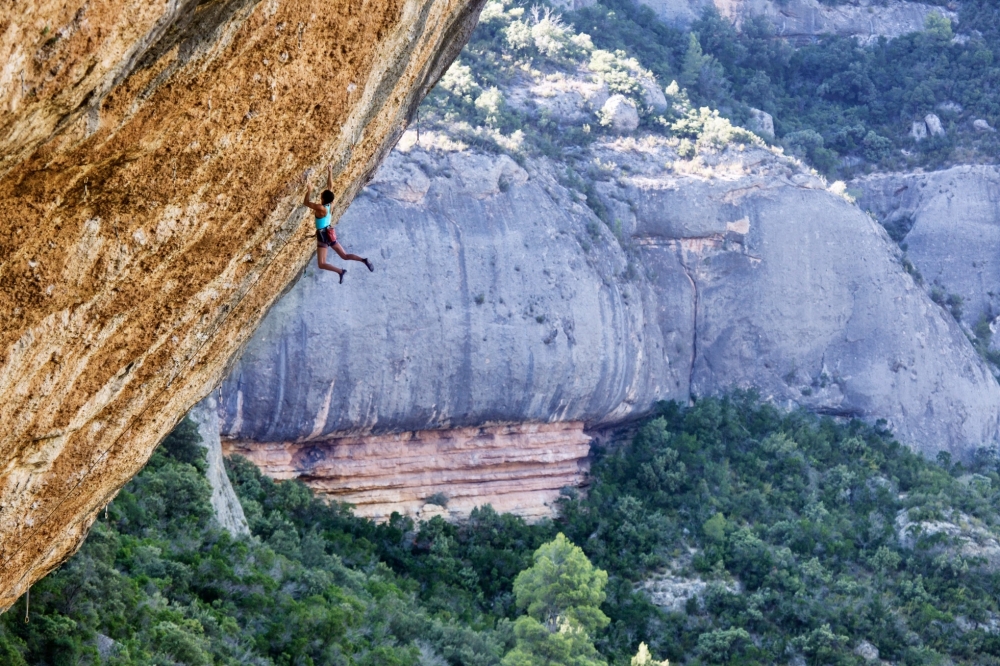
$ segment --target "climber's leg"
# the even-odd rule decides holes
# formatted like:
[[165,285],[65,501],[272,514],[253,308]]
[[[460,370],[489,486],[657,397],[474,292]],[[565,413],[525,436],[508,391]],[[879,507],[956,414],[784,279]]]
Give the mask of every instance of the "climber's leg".
[[327,262],[327,247],[324,245],[318,245],[317,250],[317,260],[319,268],[337,273],[340,277],[340,282],[343,282],[343,276],[346,271],[345,269],[339,269],[333,265]]
[[371,272],[374,270],[372,265],[367,258],[363,258],[358,255],[346,253],[338,241],[334,241],[332,246],[336,253],[343,259],[357,261],[365,264]]

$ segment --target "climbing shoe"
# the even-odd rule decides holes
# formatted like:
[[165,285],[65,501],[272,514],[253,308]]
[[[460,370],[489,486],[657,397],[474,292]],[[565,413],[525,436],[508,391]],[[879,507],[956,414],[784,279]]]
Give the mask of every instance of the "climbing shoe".
[[366,258],[362,262],[366,265],[370,272],[374,272],[374,268],[370,261]]

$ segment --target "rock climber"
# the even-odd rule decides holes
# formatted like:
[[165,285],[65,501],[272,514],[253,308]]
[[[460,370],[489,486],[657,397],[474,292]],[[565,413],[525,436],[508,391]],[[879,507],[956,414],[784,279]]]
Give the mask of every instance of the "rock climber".
[[317,245],[317,260],[319,268],[335,272],[339,275],[339,283],[342,283],[346,269],[339,269],[326,261],[327,257],[327,247],[332,248],[342,259],[357,261],[365,264],[369,271],[375,271],[370,261],[355,254],[347,254],[338,241],[332,224],[330,211],[334,200],[333,187],[332,166],[327,167],[327,187],[321,194],[322,205],[310,201],[312,193],[312,185],[308,185],[303,204],[314,212],[315,218]]

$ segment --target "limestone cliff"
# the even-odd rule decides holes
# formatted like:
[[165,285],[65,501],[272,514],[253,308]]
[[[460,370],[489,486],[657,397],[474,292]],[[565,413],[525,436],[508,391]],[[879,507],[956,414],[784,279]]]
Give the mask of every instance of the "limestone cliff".
[[839,4],[825,3],[820,0],[641,0],[662,19],[669,23],[687,25],[701,17],[706,8],[714,7],[723,16],[738,24],[752,17],[766,17],[775,27],[779,35],[795,40],[809,40],[824,34],[856,37],[863,42],[883,37],[891,38],[924,29],[926,17],[932,12],[938,12],[957,22],[957,13],[954,8],[907,0],[890,0],[886,2],[875,2],[871,0],[850,0]]
[[313,168],[333,162],[339,216],[402,131],[417,104],[464,43],[481,7],[477,0],[377,0],[332,2],[313,0],[169,0],[160,4],[127,0],[69,0],[65,2],[3,2],[0,11],[0,319],[0,610],[75,549],[96,513],[143,464],[164,434],[223,377],[226,364],[314,251],[309,222],[295,206],[306,181],[318,182]]
[[850,186],[860,193],[859,205],[874,214],[906,251],[906,255],[920,273],[928,290],[938,289],[944,294],[962,297],[962,319],[972,327],[983,315],[992,319],[1000,315],[1000,168],[993,166],[961,166],[937,172],[909,174],[878,174],[855,180]]
[[[830,414],[886,419],[903,441],[929,454],[944,449],[959,455],[996,440],[1000,410],[1000,390],[951,316],[933,303],[901,266],[898,251],[877,223],[814,177],[760,148],[728,149],[711,163],[679,161],[664,140],[655,137],[610,139],[593,144],[587,159],[609,167],[591,186],[609,213],[609,225],[597,218],[581,190],[558,181],[566,166],[548,159],[517,166],[510,158],[442,147],[441,138],[410,132],[342,220],[340,237],[347,248],[378,260],[375,274],[350,269],[343,285],[311,268],[269,315],[222,386],[223,433],[229,450],[250,451],[283,478],[296,474],[327,494],[353,499],[358,491],[340,470],[328,478],[323,464],[356,437],[399,441],[395,433],[517,423],[584,422],[589,429],[618,424],[647,411],[655,401],[713,394],[735,387],[759,387],[765,398]],[[399,457],[404,449],[355,447],[351,464],[370,478],[386,467],[433,476],[437,463],[431,437],[421,434],[423,455]],[[379,510],[414,510],[434,484],[409,492],[405,483],[393,486],[394,470],[382,482],[396,489]],[[446,493],[452,477],[440,477],[436,490]],[[492,495],[488,485],[480,485],[484,503]]]

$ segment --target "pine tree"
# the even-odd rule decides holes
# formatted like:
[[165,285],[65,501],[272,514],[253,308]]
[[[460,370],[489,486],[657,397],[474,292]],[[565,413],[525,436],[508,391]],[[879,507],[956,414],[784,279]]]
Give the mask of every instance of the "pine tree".
[[704,55],[701,45],[696,33],[692,32],[690,35],[688,48],[685,55],[680,76],[680,83],[684,86],[690,88],[694,88],[698,87],[703,67],[709,58]]
[[559,533],[554,540],[541,546],[533,555],[534,565],[519,574],[513,583],[517,606],[527,612],[515,622],[516,647],[504,657],[503,666],[604,666],[605,662],[593,645],[592,634],[606,626],[610,621],[599,608],[606,596],[604,590],[608,577],[606,572],[593,566],[582,550]]

